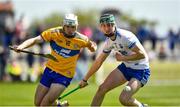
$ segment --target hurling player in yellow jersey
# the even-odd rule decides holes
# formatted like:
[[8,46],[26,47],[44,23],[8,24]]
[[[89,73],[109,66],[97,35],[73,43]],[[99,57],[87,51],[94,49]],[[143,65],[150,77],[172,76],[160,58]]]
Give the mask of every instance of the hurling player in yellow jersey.
[[39,84],[36,90],[34,104],[37,106],[46,106],[53,105],[55,101],[58,97],[66,88],[70,83],[75,73],[76,63],[81,49],[87,47],[91,52],[95,51],[97,47],[95,43],[91,41],[84,35],[76,31],[77,29],[78,23],[77,16],[73,14],[66,14],[64,19],[63,22],[63,26],[61,27],[52,28],[45,31],[40,35],[38,36],[27,40],[18,46],[16,47],[16,51],[27,48],[34,45],[34,44],[44,42],[48,42],[50,43],[51,51],[51,55],[52,55],[59,61],[57,62],[50,59],[46,62],[46,67],[43,74]]

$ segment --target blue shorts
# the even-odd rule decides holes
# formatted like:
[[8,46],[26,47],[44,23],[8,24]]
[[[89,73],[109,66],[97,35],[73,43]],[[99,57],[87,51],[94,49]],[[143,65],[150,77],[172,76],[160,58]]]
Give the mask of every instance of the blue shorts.
[[72,79],[73,78],[69,78],[64,76],[60,74],[55,72],[56,71],[53,71],[50,69],[46,67],[43,74],[41,79],[40,82],[42,84],[45,86],[50,88],[51,84],[54,83],[58,83],[64,85],[66,87],[69,85]]
[[126,67],[124,63],[123,63],[117,67],[123,74],[126,79],[126,80],[130,81],[131,78],[135,78],[141,82],[142,86],[144,86],[147,82],[149,78],[150,74],[150,70],[148,69],[142,69],[138,70],[140,69],[136,70],[138,69],[133,69]]

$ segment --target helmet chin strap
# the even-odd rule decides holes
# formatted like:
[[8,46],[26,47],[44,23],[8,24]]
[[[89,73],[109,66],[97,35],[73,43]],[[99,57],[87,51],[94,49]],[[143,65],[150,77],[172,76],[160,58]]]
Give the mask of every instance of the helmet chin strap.
[[108,33],[110,34],[105,34],[105,36],[110,37],[114,36],[116,31],[116,26],[114,32]]
[[76,34],[77,33],[74,33],[70,35],[64,32],[63,31],[64,36],[68,38],[74,38]]
[[110,37],[114,36],[115,33],[113,32],[114,33],[106,34],[105,35],[105,36]]
[[74,38],[76,34],[76,32],[74,32],[74,33],[70,35],[65,32],[63,27],[63,33],[65,37],[70,38]]

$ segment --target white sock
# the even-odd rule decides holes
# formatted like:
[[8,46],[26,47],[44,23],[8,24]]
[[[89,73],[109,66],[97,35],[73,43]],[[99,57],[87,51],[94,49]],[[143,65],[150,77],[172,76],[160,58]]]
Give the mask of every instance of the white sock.
[[138,107],[143,107],[142,103],[135,99],[134,102],[135,105],[136,103]]

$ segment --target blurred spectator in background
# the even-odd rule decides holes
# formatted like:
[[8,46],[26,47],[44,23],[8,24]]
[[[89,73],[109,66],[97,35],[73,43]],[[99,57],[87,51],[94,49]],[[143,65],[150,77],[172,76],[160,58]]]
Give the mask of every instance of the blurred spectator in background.
[[172,56],[174,56],[175,55],[174,50],[175,50],[175,46],[176,36],[173,30],[174,29],[169,29],[168,35],[169,41],[169,48],[171,52]]
[[[96,42],[97,46],[99,47],[102,42],[106,39],[103,35],[103,34],[97,27],[95,28],[94,29],[92,39],[92,40]],[[92,55],[92,60],[96,60],[95,59],[97,55],[97,53],[96,53]]]
[[147,41],[148,36],[148,32],[145,27],[146,26],[140,25],[137,29],[137,35],[136,33],[137,37],[141,43],[143,45],[145,41],[146,39]]
[[4,2],[0,2],[0,44],[1,48],[0,55],[1,56],[0,59],[0,80],[2,80],[5,75],[6,58],[7,58],[9,54],[8,49],[7,47],[12,44],[12,39],[14,35],[15,27],[14,13],[14,9],[13,4],[11,0],[8,0]]
[[180,27],[177,34],[179,42],[178,40],[179,43],[180,41]]
[[176,40],[178,47],[179,49],[180,47],[179,48],[180,45],[180,27],[176,35]]
[[159,54],[158,52],[158,57],[160,60],[164,60],[168,57],[167,56],[164,45],[162,42],[160,45]]
[[87,26],[83,26],[85,27],[81,27],[80,32],[85,35],[89,38],[91,38],[93,33],[91,28]]
[[21,81],[21,75],[22,71],[21,73],[22,69],[21,66],[18,62],[17,59],[11,59],[6,62],[8,62],[6,68],[6,72],[8,73],[8,77],[7,75],[5,80],[8,81]]
[[[41,24],[38,24],[36,27],[35,32],[34,30],[35,35],[39,35],[43,32],[44,28],[45,27]],[[40,43],[38,44],[40,48],[40,53],[44,53],[45,51],[43,47],[45,44],[43,41],[42,43]],[[41,66],[45,61],[45,59],[41,57],[39,57],[39,62]]]
[[92,40],[96,42],[97,44],[98,45],[106,39],[103,35],[102,37],[103,33],[97,28],[94,28],[92,39]]
[[149,38],[151,42],[152,46],[151,48],[154,52],[156,48],[157,38],[158,40],[157,35],[157,34],[154,28],[151,28],[150,32],[149,33]]
[[24,14],[22,14],[19,19],[16,23],[16,29],[15,34],[15,38],[14,39],[16,40],[14,40],[16,44],[19,44],[23,42],[21,41],[24,41],[26,39],[27,31],[28,26],[24,23],[27,23],[25,22],[25,18]]
[[77,60],[76,73],[73,79],[73,80],[77,81],[82,79],[83,76],[84,78],[84,74],[85,75],[88,68],[89,58],[90,58],[88,54],[86,49],[82,49],[84,50],[81,50],[78,61]]

